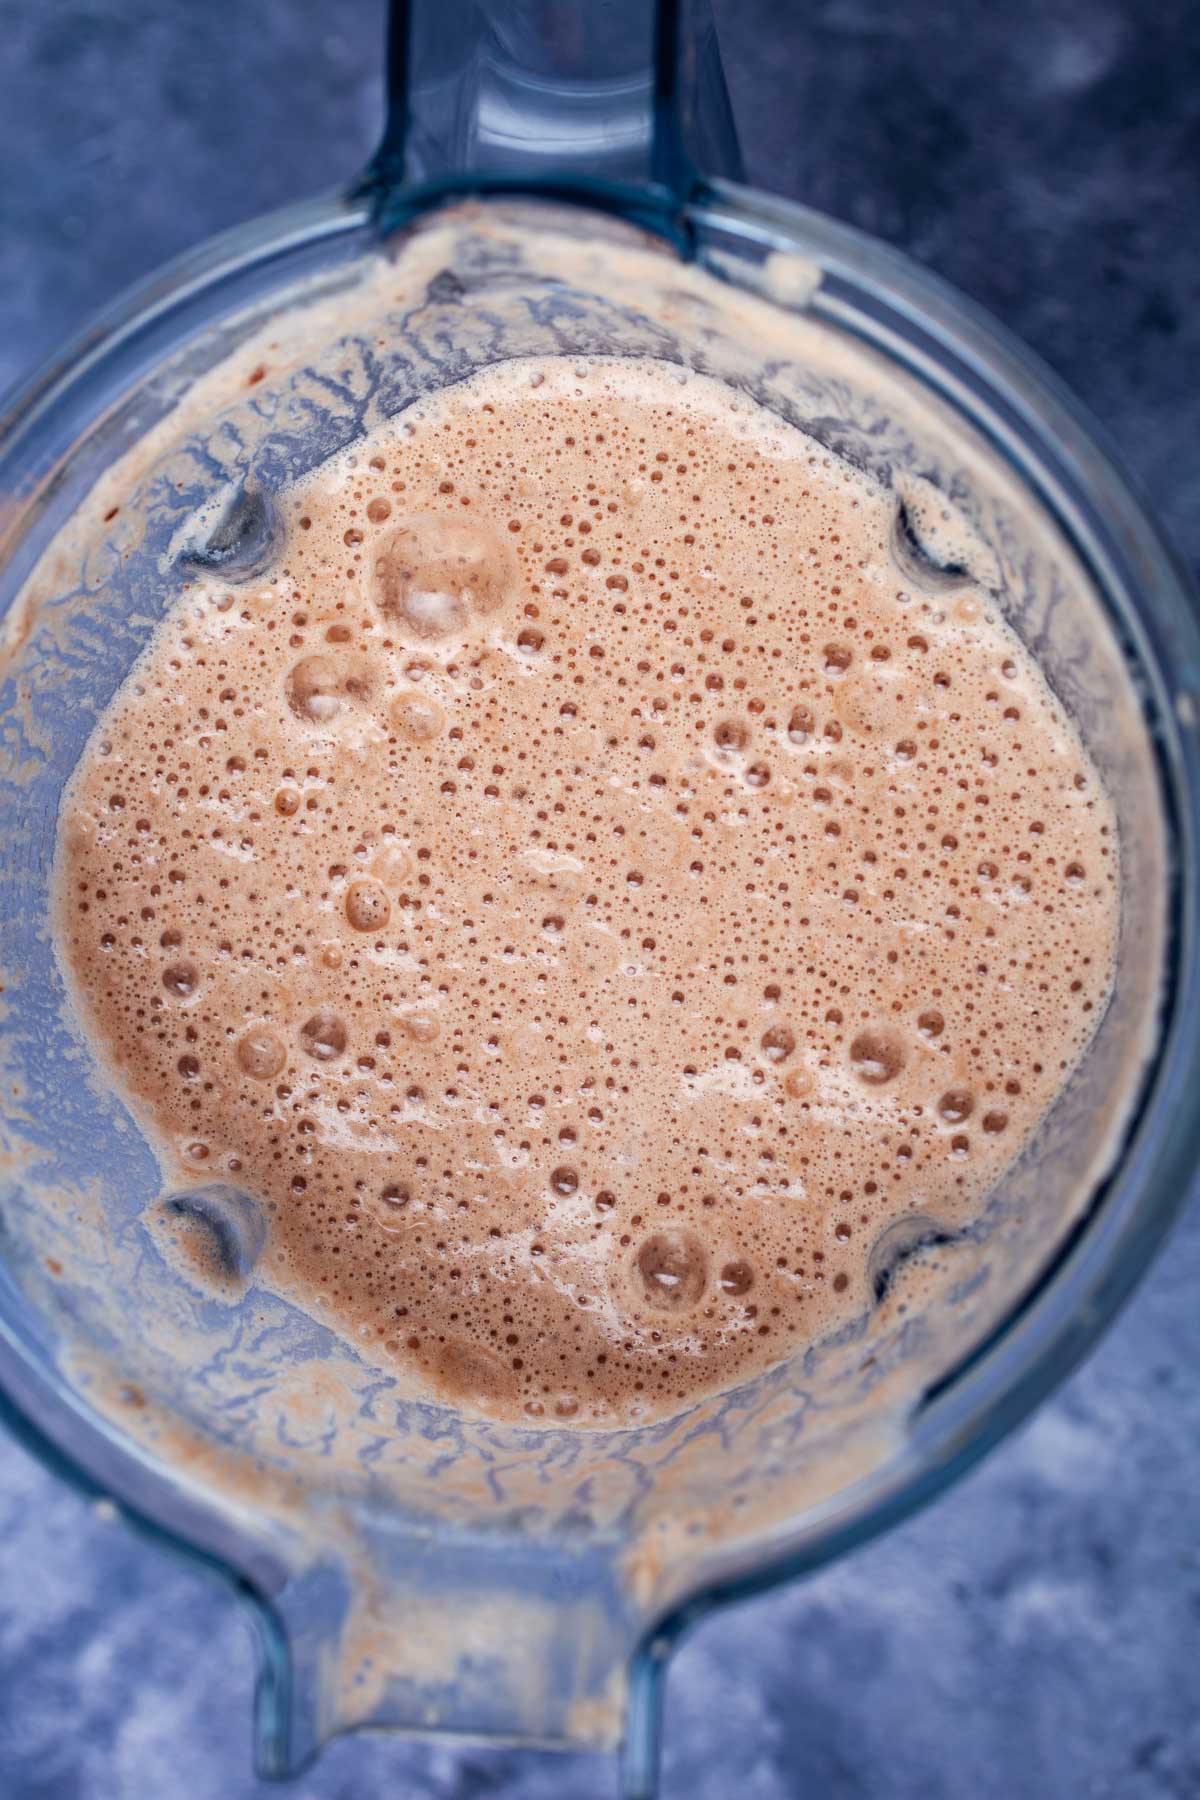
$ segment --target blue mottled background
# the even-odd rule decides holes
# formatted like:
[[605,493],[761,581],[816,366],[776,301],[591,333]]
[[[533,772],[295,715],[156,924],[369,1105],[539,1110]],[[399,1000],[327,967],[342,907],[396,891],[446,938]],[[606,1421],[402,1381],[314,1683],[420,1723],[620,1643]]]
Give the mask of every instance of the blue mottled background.
[[[1076,1800],[1187,1800],[1200,1795],[1200,1394],[1200,1220],[1192,1215],[1091,1363],[1033,1423],[932,1510],[843,1565],[712,1620],[686,1644],[670,1677],[665,1800]],[[992,308],[1066,378],[1117,438],[1195,570],[1200,547],[1200,15],[1192,0],[909,0],[716,0],[751,180],[815,204],[896,242]],[[122,287],[215,230],[352,175],[378,127],[383,0],[0,0],[0,386],[7,385]],[[104,1520],[8,1443],[0,1444],[0,1795],[5,1800],[247,1800],[270,1793],[250,1777],[250,1636],[226,1595]],[[294,1791],[305,1800],[530,1800],[611,1796],[613,1771],[602,1761],[346,1739]]]

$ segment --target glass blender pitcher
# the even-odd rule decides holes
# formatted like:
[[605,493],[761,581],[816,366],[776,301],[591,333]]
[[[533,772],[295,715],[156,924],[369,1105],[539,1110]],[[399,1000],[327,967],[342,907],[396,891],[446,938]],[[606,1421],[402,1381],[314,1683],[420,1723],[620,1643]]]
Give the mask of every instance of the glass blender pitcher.
[[[737,185],[738,151],[711,23],[700,2],[394,0],[388,54],[389,118],[380,151],[354,193],[305,205],[226,236],[168,270],[106,316],[10,402],[0,426],[0,768],[3,1139],[0,1155],[0,1381],[8,1423],[66,1475],[235,1584],[260,1628],[257,1753],[264,1774],[295,1773],[333,1733],[362,1726],[618,1750],[629,1800],[653,1793],[662,1684],[671,1645],[706,1610],[819,1565],[896,1521],[968,1467],[1071,1369],[1131,1289],[1195,1179],[1200,972],[1196,957],[1200,638],[1193,603],[1153,524],[1078,409],[1014,342],[904,258],[833,222]],[[937,518],[948,509],[976,546],[971,569],[1035,654],[1104,776],[1119,817],[1123,879],[1119,960],[1112,999],[1082,1064],[976,1224],[957,1232],[916,1211],[874,1246],[874,1305],[848,1328],[764,1375],[654,1425],[598,1432],[502,1425],[407,1396],[366,1355],[255,1281],[260,1236],[252,1204],[216,1183],[173,1198],[215,1245],[229,1277],[218,1289],[190,1284],[161,1254],[146,1221],[163,1196],[157,1163],[118,1099],[97,1081],[69,1015],[49,932],[48,893],[59,799],[93,726],[173,596],[172,571],[200,553],[236,584],[273,554],[273,494],[421,396],[506,357],[549,355],[648,357],[720,378],[884,481],[896,496],[895,555],[907,581],[936,595],[963,575],[944,555]],[[55,536],[74,518],[90,533],[78,568],[55,551]]]

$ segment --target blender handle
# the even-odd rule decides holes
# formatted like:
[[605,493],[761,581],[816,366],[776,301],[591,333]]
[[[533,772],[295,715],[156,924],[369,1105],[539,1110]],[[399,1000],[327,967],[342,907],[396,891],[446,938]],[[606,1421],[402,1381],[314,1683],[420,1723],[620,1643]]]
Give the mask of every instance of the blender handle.
[[708,0],[489,0],[391,0],[387,52],[387,119],[383,138],[363,181],[384,230],[447,197],[484,192],[530,193],[600,205],[677,238],[686,235],[681,213],[708,175],[740,180],[742,162]]

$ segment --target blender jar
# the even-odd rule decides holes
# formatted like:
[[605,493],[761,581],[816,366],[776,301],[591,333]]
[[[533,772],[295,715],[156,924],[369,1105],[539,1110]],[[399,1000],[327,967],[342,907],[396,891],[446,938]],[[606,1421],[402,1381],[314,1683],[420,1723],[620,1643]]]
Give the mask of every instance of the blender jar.
[[[621,1746],[627,1794],[653,1791],[662,1671],[677,1633],[708,1608],[837,1556],[928,1498],[1021,1418],[1076,1362],[1131,1288],[1195,1178],[1197,1049],[1196,854],[1200,633],[1177,567],[1092,427],[1020,347],[904,258],[818,216],[736,186],[737,145],[707,10],[683,0],[544,8],[524,0],[396,1],[389,48],[390,115],[380,151],[356,191],[265,220],[189,256],[108,315],[10,403],[2,423],[0,721],[0,967],[4,988],[0,1379],[8,1421],[71,1479],[115,1499],[133,1521],[231,1579],[249,1602],[263,1641],[256,1738],[263,1772],[294,1772],[336,1731],[365,1725],[565,1745]],[[1083,1062],[975,1225],[957,1233],[916,1212],[875,1246],[873,1304],[850,1327],[762,1376],[656,1424],[604,1432],[503,1425],[408,1396],[359,1350],[256,1283],[254,1215],[216,1185],[175,1197],[223,1249],[230,1278],[218,1289],[191,1284],[163,1259],[146,1221],[163,1196],[154,1158],[73,1028],[49,932],[48,893],[59,799],[94,724],[170,601],[199,519],[220,519],[214,544],[235,581],[270,553],[271,495],[425,393],[501,359],[545,355],[646,357],[718,377],[889,484],[896,498],[895,554],[908,582],[933,595],[963,575],[939,556],[942,513],[974,544],[971,570],[1037,657],[1104,777],[1118,814],[1124,884],[1114,994]],[[87,549],[74,566],[53,541],[72,519]]]

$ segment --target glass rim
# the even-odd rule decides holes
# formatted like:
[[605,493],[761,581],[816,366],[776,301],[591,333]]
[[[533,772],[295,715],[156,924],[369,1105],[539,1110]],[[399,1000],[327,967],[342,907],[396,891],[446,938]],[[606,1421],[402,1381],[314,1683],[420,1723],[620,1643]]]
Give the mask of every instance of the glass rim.
[[[797,1529],[739,1543],[729,1568],[671,1605],[631,1669],[630,1734],[664,1663],[660,1645],[708,1611],[813,1569],[896,1524],[954,1481],[1030,1413],[1077,1365],[1128,1298],[1193,1187],[1200,1156],[1200,1111],[1192,1100],[1200,1073],[1200,965],[1196,947],[1200,812],[1200,699],[1186,681],[1200,670],[1200,616],[1187,577],[1101,430],[1057,378],[981,308],[899,251],[808,208],[723,181],[703,185],[665,238],[676,249],[718,239],[748,251],[798,253],[822,274],[803,310],[904,364],[966,416],[1026,485],[1033,485],[1093,579],[1141,685],[1171,849],[1165,970],[1157,1043],[1119,1149],[1086,1211],[1031,1285],[990,1332],[913,1407],[900,1452],[805,1515]],[[0,408],[0,456],[77,403],[86,379],[131,350],[151,358],[194,306],[223,284],[260,277],[262,295],[295,279],[299,257],[315,250],[322,259],[382,241],[368,196],[335,194],[272,213],[210,240],[131,289],[6,397]],[[35,1415],[27,1397],[39,1383],[11,1378],[29,1359],[0,1320],[0,1416],[51,1468],[93,1498],[109,1494],[159,1541],[240,1583],[247,1572],[125,1500],[112,1460],[131,1476],[147,1464],[139,1450],[65,1393],[71,1425],[85,1441],[68,1445]],[[631,209],[627,192],[591,184],[578,191],[505,181],[488,185],[496,197],[566,201],[618,214],[645,229],[646,208]],[[479,195],[478,181],[439,194],[445,201]]]

